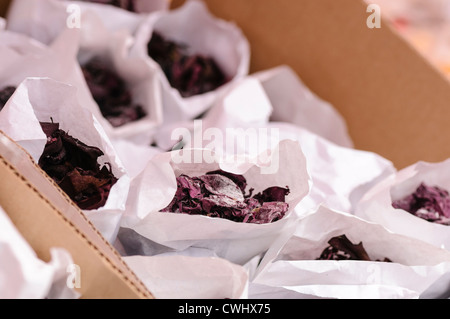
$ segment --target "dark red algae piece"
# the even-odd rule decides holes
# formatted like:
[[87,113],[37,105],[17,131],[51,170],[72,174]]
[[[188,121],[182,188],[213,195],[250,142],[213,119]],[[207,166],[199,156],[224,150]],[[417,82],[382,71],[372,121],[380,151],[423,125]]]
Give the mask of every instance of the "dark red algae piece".
[[426,183],[421,183],[415,191],[415,192],[399,200],[393,201],[392,206],[397,209],[401,209],[406,211],[413,215],[430,222],[450,226],[450,199],[449,192],[442,188],[436,186],[432,187],[425,184]]
[[95,147],[89,146],[69,135],[64,131],[60,129],[58,123],[41,123],[42,128],[47,137],[47,141],[43,153],[37,163],[77,205],[80,209],[87,210],[93,210],[104,206],[108,198],[112,186],[117,182],[117,178],[113,174],[109,165],[101,167],[98,163],[98,158],[104,154],[99,148]]
[[95,3],[108,5],[112,5],[129,11],[131,12],[135,12],[135,0],[82,0],[80,1]]
[[164,209],[160,212],[188,214],[191,215],[200,215],[231,220],[236,222],[262,224],[274,222],[283,218],[289,209],[289,205],[285,202],[285,198],[289,193],[289,189],[277,187],[270,188],[252,197],[250,191],[250,195],[245,195],[245,190],[247,182],[244,176],[234,174],[220,170],[217,170],[198,177],[192,177],[185,175],[180,175],[177,179],[177,191],[171,203]]
[[119,127],[131,122],[139,120],[146,116],[146,113],[142,106],[133,102],[133,98],[131,93],[127,87],[125,82],[105,63],[100,58],[96,57],[81,66],[86,82],[93,97],[99,107],[102,114],[109,122],[114,127]]
[[147,46],[148,54],[151,58],[159,64],[172,87],[178,90],[182,97],[189,97],[213,91],[228,82],[229,78],[225,74],[214,59],[211,57],[200,54],[190,54],[186,45],[174,42],[164,38],[160,33],[154,32]]
[[14,93],[16,89],[16,87],[12,86],[8,86],[0,90],[0,111],[2,110],[5,105]]
[[[341,235],[331,238],[328,242],[329,246],[324,249],[320,256],[316,260],[337,260],[335,261],[344,260],[372,261],[373,261],[369,256],[364,247],[362,242],[358,244],[354,244],[348,239],[346,235]],[[385,258],[382,262],[391,262],[391,259]],[[374,261],[380,261],[379,259]]]

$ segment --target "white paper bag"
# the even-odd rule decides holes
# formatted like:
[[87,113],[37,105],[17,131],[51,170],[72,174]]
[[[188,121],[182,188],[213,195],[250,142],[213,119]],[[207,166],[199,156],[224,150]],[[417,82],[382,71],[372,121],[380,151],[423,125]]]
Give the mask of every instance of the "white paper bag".
[[397,209],[392,206],[393,201],[399,200],[413,193],[423,182],[431,187],[437,186],[446,190],[450,190],[449,175],[450,159],[439,163],[430,163],[420,162],[404,169],[395,174],[393,174],[373,187],[361,200],[356,209],[356,215],[367,220],[381,224],[393,232],[419,239],[439,247],[450,250],[450,226],[441,225],[427,221],[408,212],[401,209]]
[[63,82],[70,83],[78,87],[78,93],[80,97],[84,96],[83,92],[84,82],[76,60],[78,39],[78,32],[67,30],[60,35],[51,46],[47,46],[27,36],[15,32],[0,30],[0,58],[2,62],[0,65],[0,90],[7,86],[12,86],[16,87],[28,77],[48,77]]
[[[164,123],[172,123],[180,121],[193,119],[200,115],[210,108],[220,93],[237,80],[247,75],[249,71],[250,53],[249,43],[241,31],[234,23],[225,21],[215,17],[209,12],[205,3],[197,0],[189,0],[182,7],[169,11],[151,14],[136,32],[135,42],[130,54],[139,58],[147,58],[149,64],[159,72],[163,98],[164,113]],[[163,36],[172,41],[186,45],[193,54],[202,54],[212,57],[231,80],[226,84],[213,91],[185,98],[182,97],[178,90],[172,88],[167,78],[159,65],[149,57],[147,46],[155,30]]]
[[139,175],[145,168],[152,158],[158,154],[162,153],[162,150],[155,147],[137,144],[123,139],[113,139],[111,141],[116,153],[120,159],[126,171],[128,176],[132,179]]
[[[49,47],[23,35],[8,31],[0,32],[0,56],[4,62],[1,66],[0,89],[9,85],[16,86],[27,77],[48,77],[72,85],[77,88],[77,97],[80,104],[94,114],[100,122],[110,138],[120,138],[146,145],[150,144],[152,134],[162,120],[160,93],[156,75],[150,69],[145,67],[145,62],[129,58],[127,54],[127,48],[130,38],[125,34],[102,33],[99,29],[94,32],[97,36],[97,46],[86,49],[80,49],[80,33],[76,30],[64,30]],[[133,97],[133,103],[140,104],[148,115],[138,121],[128,123],[119,127],[113,127],[102,114],[88,87],[78,60],[83,63],[96,56],[100,57],[127,85]],[[108,40],[102,43],[101,39]]]
[[[353,215],[331,210],[323,205],[317,212],[299,220],[293,235],[287,239],[281,249],[276,248],[267,253],[249,287],[249,297],[259,298],[260,293],[268,299],[272,288],[274,298],[281,296],[285,298],[302,298],[309,296],[324,298],[353,299],[416,299],[438,280],[450,270],[450,255],[448,251],[433,246],[421,241],[390,232],[380,225],[367,222]],[[316,260],[328,245],[328,239],[345,234],[353,244],[362,244],[372,261],[328,260]],[[380,262],[374,260],[383,260],[388,257],[392,262]]]
[[[7,28],[11,31],[22,33],[48,45],[52,43],[64,29],[80,29],[82,32],[82,47],[89,47],[93,42],[91,35],[92,31],[99,32],[98,27],[109,32],[125,31],[130,34],[134,33],[147,14],[139,14],[127,11],[114,6],[79,1],[65,0],[13,0],[7,13]],[[144,0],[140,0],[138,5],[140,10],[144,10],[149,13],[154,11],[167,10],[169,2],[164,0],[148,1]]]
[[[280,234],[288,230],[295,215],[293,211],[296,205],[308,194],[310,183],[303,154],[298,144],[290,141],[283,141],[274,149],[266,164],[257,163],[257,159],[248,158],[224,164],[207,150],[185,150],[155,156],[143,173],[133,180],[127,205],[127,210],[122,222],[122,227],[133,230],[146,239],[161,246],[166,246],[168,251],[181,251],[190,247],[197,247],[209,249],[219,257],[241,265],[245,263],[252,258],[266,251]],[[291,193],[286,197],[286,201],[289,205],[289,210],[283,218],[270,224],[260,224],[240,223],[224,219],[204,216],[160,212],[172,201],[177,187],[176,176],[183,174],[194,177],[199,176],[218,169],[244,175],[248,184],[248,188],[254,188],[254,195],[272,186],[289,187]],[[214,160],[209,163],[205,161],[188,163],[180,161],[178,156],[189,154],[195,157],[209,158]],[[119,237],[122,242],[126,241],[127,237]],[[270,174],[264,171],[269,167]]]
[[[10,22],[8,29],[27,34],[48,44],[54,52],[43,52],[39,62],[44,62],[48,67],[41,66],[36,73],[35,57],[30,57],[28,51],[24,49],[20,59],[26,64],[18,65],[14,73],[21,75],[24,71],[30,76],[46,76],[77,86],[80,103],[95,115],[111,138],[121,138],[128,139],[134,142],[148,145],[155,128],[162,123],[162,105],[159,78],[155,70],[148,66],[145,59],[131,58],[129,54],[129,49],[133,41],[132,31],[141,22],[142,17],[135,15],[128,16],[124,10],[117,11],[109,6],[71,1],[33,1],[29,8],[23,13],[15,13],[25,4],[20,1],[12,6]],[[100,58],[104,64],[119,76],[125,83],[132,96],[132,104],[139,104],[147,115],[140,120],[127,123],[119,127],[115,127],[103,116],[99,106],[93,98],[79,64],[83,65],[96,56]],[[80,26],[71,28],[64,25],[68,9],[71,5],[77,5],[80,9]],[[51,41],[43,41],[39,33],[37,18],[42,19],[44,26],[52,31]],[[16,19],[19,26],[28,25],[33,32],[25,32],[19,28],[14,28]],[[22,20],[24,14],[36,17],[25,23]],[[114,21],[115,25],[108,25],[107,21]],[[50,15],[54,10],[57,17]],[[5,65],[9,65],[7,58]],[[61,65],[56,64],[60,61]]]
[[59,123],[61,129],[65,131],[70,135],[88,145],[97,147],[105,154],[98,159],[101,166],[109,163],[113,174],[118,180],[111,189],[105,205],[98,209],[85,212],[106,238],[112,242],[117,234],[120,218],[124,211],[130,184],[130,180],[108,137],[98,121],[89,111],[79,105],[76,96],[76,88],[69,85],[46,78],[28,78],[20,85],[0,113],[0,129],[13,140],[26,149],[37,163],[44,149],[47,138],[41,127],[39,122],[50,122]]
[[108,119],[104,117],[100,108],[89,90],[87,83],[76,85],[86,87],[83,90],[84,95],[89,95],[81,98],[84,106],[90,110],[99,120],[110,138],[115,139],[125,139],[138,144],[146,145],[150,145],[152,136],[157,128],[162,122],[162,101],[159,83],[159,77],[156,71],[148,65],[144,59],[134,58],[129,55],[129,48],[134,39],[125,32],[112,33],[101,29],[101,25],[97,26],[92,22],[93,29],[90,35],[93,44],[84,47],[81,39],[78,55],[78,61],[82,70],[92,59],[99,59],[107,68],[118,76],[125,83],[126,89],[131,93],[131,100],[133,105],[140,105],[146,114],[143,118],[115,127]]

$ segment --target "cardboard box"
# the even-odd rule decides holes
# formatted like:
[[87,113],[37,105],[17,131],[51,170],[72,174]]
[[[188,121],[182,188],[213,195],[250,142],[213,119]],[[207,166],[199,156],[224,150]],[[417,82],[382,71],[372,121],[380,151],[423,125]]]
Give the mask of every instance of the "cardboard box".
[[101,235],[94,227],[87,218],[46,174],[39,167],[27,152],[0,131],[0,197],[0,204],[16,227],[35,252],[40,259],[46,262],[50,262],[50,249],[56,247],[65,248],[71,255],[74,262],[81,269],[79,286],[76,290],[80,293],[81,298],[96,299],[146,299],[153,298],[151,294],[131,270],[127,266],[118,253]]
[[[251,71],[255,72],[284,64],[291,66],[301,78],[317,95],[333,104],[345,117],[356,148],[377,153],[392,161],[400,169],[420,161],[439,162],[450,157],[450,149],[447,145],[450,127],[447,123],[450,116],[450,86],[446,77],[434,67],[384,22],[380,28],[370,29],[366,23],[369,16],[366,3],[361,0],[277,0],[205,0],[211,11],[217,16],[237,23],[249,39],[252,51]],[[2,135],[0,147],[0,202],[38,254],[44,260],[48,259],[48,249],[53,245],[68,248],[87,275],[86,282],[81,291],[84,298],[152,298],[151,294],[122,262],[114,249],[108,245],[64,196],[55,189],[44,194],[34,186],[33,180],[39,183],[50,183],[38,169],[29,162],[27,166],[31,173],[27,177],[16,169],[16,164],[3,153],[5,145],[15,149],[16,145]],[[9,0],[0,0],[0,15],[5,16]],[[24,215],[31,207],[36,216],[29,218]],[[173,8],[179,6],[183,1],[173,0]],[[27,200],[23,202],[23,195],[17,195],[16,189],[26,196]],[[38,236],[46,229],[49,237]]]

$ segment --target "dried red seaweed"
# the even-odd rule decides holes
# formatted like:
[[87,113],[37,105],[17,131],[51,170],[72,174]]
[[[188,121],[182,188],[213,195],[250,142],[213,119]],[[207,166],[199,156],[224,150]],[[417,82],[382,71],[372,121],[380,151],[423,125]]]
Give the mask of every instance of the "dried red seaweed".
[[80,0],[82,1],[96,3],[100,4],[111,5],[127,10],[131,12],[135,12],[135,0]]
[[229,80],[213,58],[199,54],[189,54],[187,46],[176,42],[165,39],[160,33],[154,32],[148,44],[148,55],[159,64],[172,87],[178,90],[183,97],[189,97],[213,91],[229,81]]
[[119,127],[131,122],[139,120],[147,115],[141,105],[133,103],[133,98],[124,81],[98,57],[92,59],[81,67],[87,84],[94,99],[97,103],[103,116],[108,120],[113,127]]
[[415,190],[415,192],[399,200],[393,201],[392,206],[397,209],[402,209],[412,214],[413,215],[428,221],[435,223],[450,226],[450,199],[449,192],[437,186],[431,187],[423,183]]
[[[328,242],[329,246],[324,249],[320,256],[316,260],[337,260],[335,261],[344,260],[372,261],[368,254],[363,246],[362,242],[356,245],[349,240],[346,235],[342,235],[331,238]],[[391,262],[391,259],[385,258],[382,262]],[[380,261],[379,259],[374,261]]]
[[42,128],[47,137],[47,142],[44,150],[39,160],[38,164],[79,207],[84,210],[93,210],[104,206],[106,202],[112,187],[118,180],[113,174],[110,167],[106,165],[102,167],[98,164],[98,158],[105,154],[98,148],[87,145],[69,135],[64,131],[60,129],[58,123],[41,123]]
[[11,97],[14,93],[16,89],[16,87],[12,86],[7,86],[0,91],[0,112]]
[[266,190],[253,196],[244,194],[247,184],[245,177],[219,170],[196,177],[190,177],[186,175],[180,175],[177,179],[177,191],[171,203],[162,212],[178,213],[194,215],[203,215],[211,217],[222,218],[237,222],[261,224],[274,222],[283,218],[290,207],[285,201],[285,196],[289,195],[289,188],[274,187]]

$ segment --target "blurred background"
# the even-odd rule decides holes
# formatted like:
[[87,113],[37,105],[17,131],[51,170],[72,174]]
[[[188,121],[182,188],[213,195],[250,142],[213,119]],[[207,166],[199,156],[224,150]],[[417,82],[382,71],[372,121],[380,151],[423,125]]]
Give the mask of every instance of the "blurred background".
[[366,0],[367,3],[376,3],[380,5],[383,18],[392,24],[395,30],[404,37],[431,62],[450,77],[450,0]]

